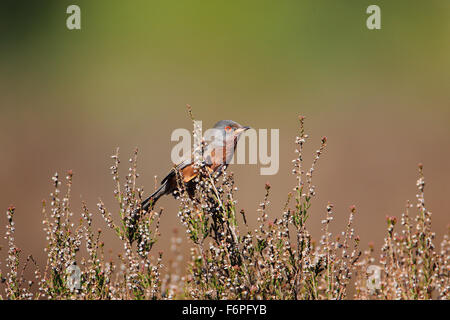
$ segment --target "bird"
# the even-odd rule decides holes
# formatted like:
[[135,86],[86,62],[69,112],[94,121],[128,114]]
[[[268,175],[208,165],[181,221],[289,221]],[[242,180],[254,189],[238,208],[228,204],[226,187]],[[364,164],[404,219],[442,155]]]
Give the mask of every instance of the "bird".
[[[215,130],[214,139],[206,146],[203,152],[203,158],[205,161],[205,165],[209,173],[217,173],[221,174],[222,170],[226,164],[230,163],[235,151],[239,137],[251,127],[243,126],[232,120],[221,120],[216,123],[213,128]],[[189,195],[192,197],[195,189],[195,177],[200,173],[194,167],[194,162],[192,157],[174,166],[161,182],[159,188],[155,191],[141,203],[141,210],[148,212],[162,196],[171,194],[178,189],[177,176],[181,178]]]

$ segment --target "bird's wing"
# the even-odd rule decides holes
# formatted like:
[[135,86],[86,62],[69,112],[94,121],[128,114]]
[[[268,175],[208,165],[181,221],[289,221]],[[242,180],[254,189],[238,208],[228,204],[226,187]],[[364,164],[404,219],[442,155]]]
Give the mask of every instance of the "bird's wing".
[[[175,176],[176,171],[181,172],[183,178],[183,182],[187,183],[188,182],[195,178],[198,174],[197,170],[194,170],[193,165],[193,155],[192,157],[181,162],[171,169],[171,170],[161,182],[162,185],[169,179]],[[206,162],[206,167],[210,173],[212,173],[222,169],[226,155],[218,155],[222,159],[217,159],[216,150],[218,146],[213,144],[208,144],[204,150],[203,156]]]
[[170,178],[174,176],[176,171],[182,171],[192,163],[189,159],[186,159],[171,169],[169,173],[166,176],[161,182],[161,184],[163,184]]

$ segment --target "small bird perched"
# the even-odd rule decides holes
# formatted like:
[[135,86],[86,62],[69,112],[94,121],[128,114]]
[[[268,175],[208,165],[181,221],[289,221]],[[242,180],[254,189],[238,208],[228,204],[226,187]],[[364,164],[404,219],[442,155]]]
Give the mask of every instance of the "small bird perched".
[[[214,125],[213,129],[217,130],[213,141],[207,145],[203,153],[203,157],[205,161],[206,168],[212,173],[221,171],[224,165],[230,163],[235,151],[239,137],[244,132],[251,128],[247,126],[242,126],[237,122],[230,120],[221,120]],[[160,186],[157,190],[141,203],[142,210],[148,211],[151,205],[152,208],[161,196],[173,193],[177,188],[177,170],[185,185],[186,189],[191,196],[195,189],[195,178],[198,174],[198,170],[194,169],[194,162],[192,158],[184,161],[175,166],[166,176],[161,182]]]

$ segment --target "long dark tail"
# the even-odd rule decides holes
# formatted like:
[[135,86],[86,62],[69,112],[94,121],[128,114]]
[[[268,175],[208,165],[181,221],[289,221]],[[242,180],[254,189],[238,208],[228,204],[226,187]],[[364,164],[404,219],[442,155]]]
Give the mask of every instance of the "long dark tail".
[[134,241],[135,234],[137,229],[137,224],[141,217],[143,212],[147,212],[154,207],[157,200],[162,196],[166,194],[170,191],[168,187],[167,181],[164,181],[158,189],[146,199],[141,203],[141,209],[136,209],[133,214],[131,220],[131,225],[128,234],[128,236],[131,242]]
[[142,210],[149,211],[149,209],[153,208],[153,207],[160,197],[166,194],[167,194],[167,182],[164,183],[153,193],[141,203],[141,206]]

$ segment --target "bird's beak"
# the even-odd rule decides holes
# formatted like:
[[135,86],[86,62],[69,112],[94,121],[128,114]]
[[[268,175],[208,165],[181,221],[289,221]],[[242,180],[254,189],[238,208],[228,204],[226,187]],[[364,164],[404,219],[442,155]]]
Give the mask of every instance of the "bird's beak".
[[252,129],[250,128],[252,127],[246,126],[239,128],[235,130],[235,134],[240,134],[248,130],[248,129]]

